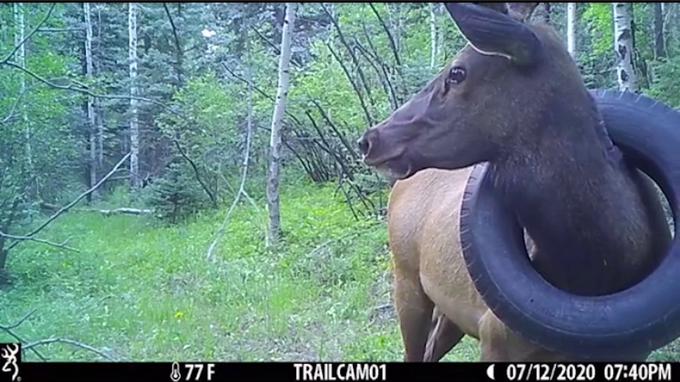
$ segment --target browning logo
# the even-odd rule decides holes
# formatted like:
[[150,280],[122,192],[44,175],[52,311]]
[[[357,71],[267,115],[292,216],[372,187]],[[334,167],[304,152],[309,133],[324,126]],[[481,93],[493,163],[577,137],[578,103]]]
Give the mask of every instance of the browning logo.
[[0,363],[2,366],[0,369],[0,380],[5,380],[5,376],[7,376],[11,382],[17,382],[21,380],[19,376],[20,352],[21,349],[19,344],[0,344]]

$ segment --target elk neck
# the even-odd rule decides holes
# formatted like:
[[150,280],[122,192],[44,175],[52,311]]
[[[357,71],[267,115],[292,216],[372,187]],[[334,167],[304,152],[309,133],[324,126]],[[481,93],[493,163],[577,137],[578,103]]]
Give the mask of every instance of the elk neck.
[[553,102],[548,101],[539,118],[521,135],[521,139],[491,162],[490,174],[509,208],[513,211],[536,245],[532,258],[535,266],[549,282],[562,289],[582,295],[593,295],[609,293],[625,288],[638,281],[657,264],[657,259],[649,252],[654,240],[648,223],[651,219],[644,204],[638,176],[610,140],[593,99],[588,94],[582,103],[571,104],[555,96]]

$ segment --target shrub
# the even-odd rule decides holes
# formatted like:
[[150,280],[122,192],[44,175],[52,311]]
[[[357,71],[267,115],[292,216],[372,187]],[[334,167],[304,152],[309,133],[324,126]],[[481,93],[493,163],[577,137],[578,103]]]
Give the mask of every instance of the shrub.
[[167,170],[163,176],[155,181],[148,187],[147,202],[155,211],[157,217],[174,224],[196,212],[207,204],[208,199],[193,174],[192,170],[186,162],[179,158],[175,158],[169,165]]

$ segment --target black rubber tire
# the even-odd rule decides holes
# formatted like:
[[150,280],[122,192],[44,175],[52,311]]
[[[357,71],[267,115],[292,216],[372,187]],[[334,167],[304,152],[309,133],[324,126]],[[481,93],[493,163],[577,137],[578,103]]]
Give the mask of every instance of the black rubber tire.
[[677,208],[680,204],[680,113],[654,100],[637,94],[606,91],[592,91],[593,95],[602,114],[611,139],[636,165],[658,183],[672,207],[675,224],[674,240],[669,252],[655,271],[639,283],[624,291],[604,296],[582,296],[570,294],[551,285],[532,267],[525,248],[521,230],[512,213],[501,204],[486,173],[487,164],[479,164],[473,171],[466,191],[464,208],[461,212],[461,240],[466,264],[475,285],[486,303],[502,322],[525,338],[543,347],[582,359],[626,359],[639,357],[667,344],[680,336],[680,227]]

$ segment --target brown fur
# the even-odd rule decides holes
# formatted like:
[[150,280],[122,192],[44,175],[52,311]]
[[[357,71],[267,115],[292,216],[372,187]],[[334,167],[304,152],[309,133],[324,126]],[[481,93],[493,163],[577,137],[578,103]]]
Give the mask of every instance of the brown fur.
[[[671,239],[660,205],[649,184],[627,165],[606,135],[601,119],[576,67],[555,32],[547,26],[534,26],[530,28],[541,43],[543,56],[532,65],[519,67],[504,57],[481,54],[468,45],[441,74],[385,121],[364,134],[363,150],[368,164],[389,169],[401,179],[393,186],[388,209],[389,240],[394,262],[395,300],[408,361],[437,360],[466,334],[480,340],[482,360],[558,360],[566,358],[529,343],[518,334],[511,331],[490,311],[474,288],[462,257],[459,236],[459,219],[462,197],[472,164],[487,161],[491,162],[490,175],[536,244],[532,258],[537,269],[554,285],[574,293],[592,295],[612,292],[630,286],[655,267]],[[454,86],[445,85],[452,66],[467,68],[467,80]],[[434,306],[449,320],[433,315]]]

